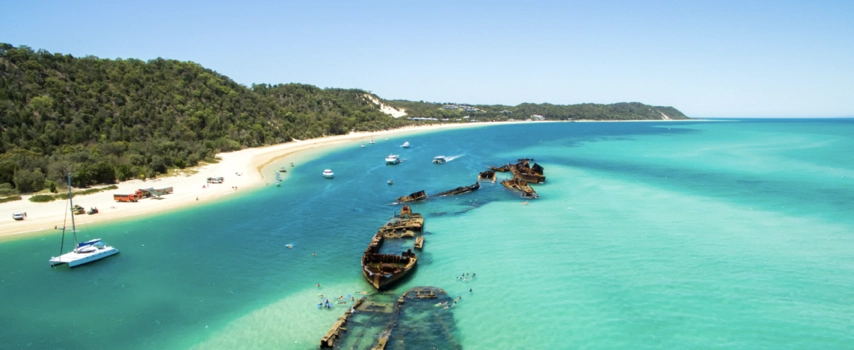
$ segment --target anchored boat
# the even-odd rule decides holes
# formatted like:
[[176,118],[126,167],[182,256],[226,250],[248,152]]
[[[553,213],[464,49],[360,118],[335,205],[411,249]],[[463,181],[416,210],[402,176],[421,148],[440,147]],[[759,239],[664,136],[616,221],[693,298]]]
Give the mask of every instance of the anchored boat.
[[[118,249],[107,245],[99,238],[80,243],[77,242],[76,227],[74,217],[76,215],[71,215],[72,226],[71,231],[73,237],[74,247],[72,251],[62,254],[65,232],[66,227],[62,227],[63,235],[60,251],[61,255],[56,257],[51,257],[49,261],[52,266],[67,264],[70,268],[102,259],[119,253]],[[69,173],[68,178],[68,199],[70,208],[74,208],[72,197],[70,175]]]
[[394,154],[391,154],[385,158],[385,161],[387,165],[392,165],[400,163],[399,156]]

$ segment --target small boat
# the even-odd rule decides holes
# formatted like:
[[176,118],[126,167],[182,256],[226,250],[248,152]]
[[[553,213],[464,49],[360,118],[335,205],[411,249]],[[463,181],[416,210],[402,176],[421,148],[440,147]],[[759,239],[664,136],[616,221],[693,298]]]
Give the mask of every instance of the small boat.
[[423,247],[424,240],[424,236],[418,236],[415,241],[414,246],[414,248],[418,249],[422,249]]
[[399,155],[391,154],[385,158],[385,160],[386,164],[391,165],[397,164],[400,163]]
[[330,178],[330,179],[334,177],[334,174],[331,169],[325,169],[322,174],[324,178]]
[[14,220],[19,221],[24,220],[25,216],[24,217],[23,213],[13,213],[12,216]]
[[451,190],[440,193],[434,196],[438,197],[448,196],[468,193],[477,190],[480,188],[479,182],[475,182],[473,185],[467,186],[461,186]]
[[277,171],[282,172],[287,172],[286,168],[284,167],[279,167],[281,168]]
[[[102,259],[119,253],[118,249],[107,245],[99,238],[80,243],[77,243],[76,230],[74,215],[71,215],[73,240],[75,244],[73,250],[57,257],[51,257],[49,261],[51,266],[66,264],[70,267],[73,267]],[[69,205],[74,208],[72,197],[71,188],[70,173],[68,176],[68,197]],[[64,242],[65,228],[63,225],[63,237],[62,242]],[[63,250],[62,243],[61,244],[60,252]]]
[[437,164],[442,164],[447,162],[447,158],[444,156],[436,156],[432,161],[432,163]]
[[373,137],[371,137],[371,139],[369,143],[371,144],[375,144],[375,140],[374,142]]
[[409,148],[410,146],[409,142],[408,141],[404,142],[401,146],[403,148]]
[[388,185],[393,185],[393,180],[388,180]]
[[407,202],[414,201],[423,200],[427,198],[426,192],[424,190],[420,190],[422,191],[414,192],[407,196],[401,197],[396,200],[399,202]]
[[99,210],[95,207],[93,207],[88,210],[90,211],[87,211],[87,215],[91,215],[99,213]]
[[365,148],[365,146],[364,141],[361,145],[361,148]]

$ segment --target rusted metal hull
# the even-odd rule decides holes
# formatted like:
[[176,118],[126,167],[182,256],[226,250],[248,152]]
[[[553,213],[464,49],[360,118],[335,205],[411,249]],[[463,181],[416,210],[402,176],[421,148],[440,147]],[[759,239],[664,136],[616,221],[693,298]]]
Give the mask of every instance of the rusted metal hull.
[[495,182],[496,180],[496,175],[494,171],[490,170],[482,172],[478,174],[478,181],[488,181]]
[[462,194],[472,192],[480,188],[480,186],[479,182],[477,182],[472,185],[468,186],[461,186],[451,190],[440,193],[436,196],[440,197],[447,196]]
[[382,290],[405,276],[416,267],[418,258],[410,249],[400,255],[390,254],[381,254],[380,249],[386,238],[401,238],[410,233],[409,237],[414,237],[417,230],[418,234],[423,231],[424,218],[419,214],[412,212],[411,207],[403,206],[399,214],[394,215],[387,223],[380,228],[365,251],[362,258],[362,273],[366,280],[378,290]]
[[351,308],[348,308],[345,312],[333,325],[320,341],[320,348],[332,348],[341,336],[342,332],[346,332],[346,324],[352,314],[352,310],[356,309],[367,299],[363,297],[356,301]]
[[417,213],[413,213],[410,206],[404,205],[402,208],[400,213],[394,216],[377,231],[387,238],[394,238],[411,237],[418,233],[423,232],[424,220],[422,215]]
[[510,170],[514,175],[516,177],[526,181],[526,182],[533,183],[537,184],[545,182],[546,178],[544,175],[536,173],[535,171],[527,166],[527,163],[520,163],[511,167]]
[[414,201],[423,200],[427,198],[426,192],[422,190],[421,191],[415,192],[407,196],[402,197],[398,198],[397,199],[398,202],[409,202]]
[[393,284],[405,276],[417,266],[417,257],[412,253],[400,255],[384,254],[370,254],[366,253],[363,257],[362,268],[363,277],[377,290],[382,290]]
[[499,167],[488,166],[489,170],[496,172],[506,172],[510,171],[511,164],[510,166],[510,164],[506,164],[508,165],[504,165]]
[[538,198],[538,194],[527,184],[527,181],[515,177],[508,180],[502,180],[501,184],[511,189],[521,192],[524,198]]

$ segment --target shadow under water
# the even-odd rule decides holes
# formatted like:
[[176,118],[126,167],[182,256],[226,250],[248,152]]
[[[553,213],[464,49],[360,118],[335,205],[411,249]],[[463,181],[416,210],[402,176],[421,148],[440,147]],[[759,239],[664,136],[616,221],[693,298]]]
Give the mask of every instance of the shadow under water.
[[456,303],[444,290],[434,287],[416,287],[409,290],[399,297],[389,293],[379,293],[364,298],[357,302],[355,307],[347,311],[332,327],[321,341],[321,347],[340,349],[437,349],[463,349],[455,335],[456,324],[451,310]]

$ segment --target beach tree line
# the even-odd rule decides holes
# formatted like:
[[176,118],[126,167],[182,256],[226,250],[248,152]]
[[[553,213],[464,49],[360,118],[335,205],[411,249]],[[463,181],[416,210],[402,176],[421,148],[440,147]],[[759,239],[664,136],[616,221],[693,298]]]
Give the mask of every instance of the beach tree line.
[[[382,112],[369,97],[407,110],[407,117],[435,118],[449,122],[468,122],[462,118],[472,112],[444,108],[440,103],[400,101],[385,101],[366,91],[357,89],[320,88],[303,84],[255,84],[247,87],[199,64],[159,58],[147,61],[135,59],[105,59],[89,56],[80,58],[31,48],[0,43],[0,197],[64,187],[66,174],[72,174],[73,186],[84,187],[133,179],[149,179],[171,171],[214,161],[215,153],[358,131],[375,131],[433,122],[392,117]],[[516,106],[476,106],[480,111],[473,114],[479,120],[523,119],[532,113],[542,115],[547,119],[662,119],[656,112],[669,108],[665,113],[674,119],[684,115],[669,107],[652,107],[637,103],[626,104],[565,106],[542,104],[524,104]]]
[[637,102],[626,102],[610,104],[594,104],[590,103],[570,105],[541,104],[525,103],[514,106],[500,105],[472,105],[464,104],[427,102],[419,101],[392,100],[385,102],[393,107],[406,109],[408,115],[451,121],[492,121],[527,120],[535,116],[542,116],[544,120],[663,120],[665,116],[671,120],[690,119],[676,108],[665,106],[652,106]]

